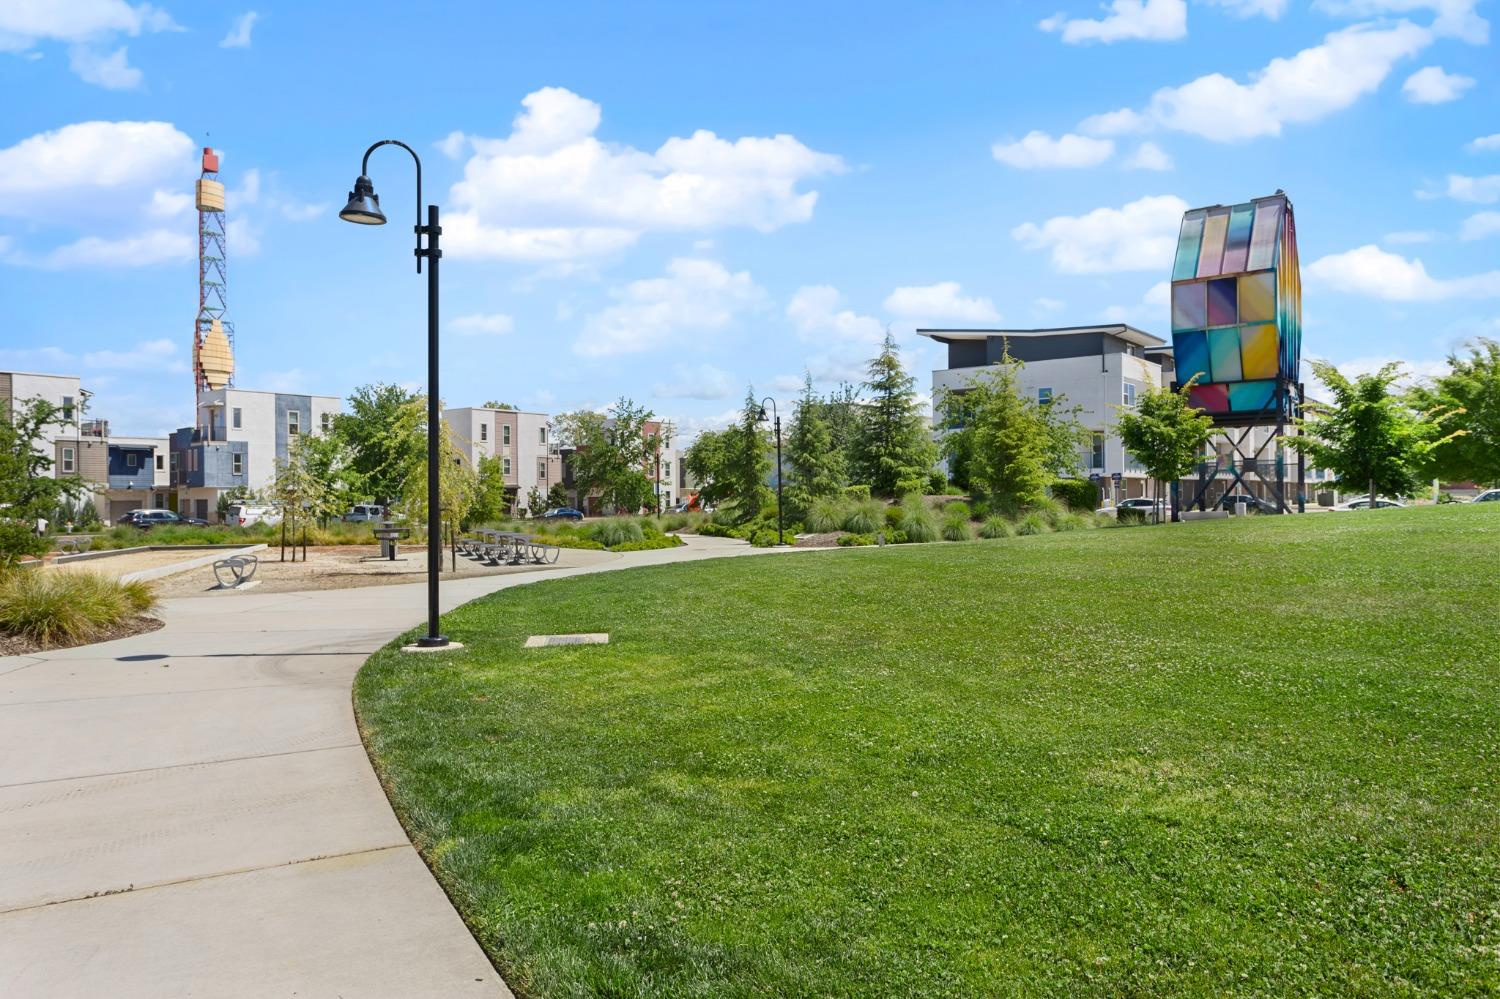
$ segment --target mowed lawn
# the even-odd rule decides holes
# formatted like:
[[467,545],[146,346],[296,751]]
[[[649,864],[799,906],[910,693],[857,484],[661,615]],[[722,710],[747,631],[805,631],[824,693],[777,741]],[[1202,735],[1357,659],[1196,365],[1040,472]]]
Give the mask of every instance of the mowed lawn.
[[[764,555],[550,581],[501,592],[448,616],[445,629],[469,648],[436,658],[379,652],[359,675],[355,699],[369,745],[408,829],[513,988],[522,996],[844,996],[1481,995],[1500,990],[1500,504],[1237,520],[948,544]],[[521,650],[528,634],[609,631],[609,646]]]

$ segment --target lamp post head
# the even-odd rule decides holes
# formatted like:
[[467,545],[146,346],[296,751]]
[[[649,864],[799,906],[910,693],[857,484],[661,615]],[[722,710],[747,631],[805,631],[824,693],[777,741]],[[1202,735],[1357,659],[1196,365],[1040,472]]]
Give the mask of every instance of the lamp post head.
[[340,219],[350,222],[368,225],[383,225],[387,221],[379,206],[379,197],[375,192],[371,181],[367,176],[361,175],[356,179],[353,190],[349,194],[346,206],[339,214]]
[[761,404],[756,419],[757,422],[766,422],[769,420],[769,416],[765,406]]

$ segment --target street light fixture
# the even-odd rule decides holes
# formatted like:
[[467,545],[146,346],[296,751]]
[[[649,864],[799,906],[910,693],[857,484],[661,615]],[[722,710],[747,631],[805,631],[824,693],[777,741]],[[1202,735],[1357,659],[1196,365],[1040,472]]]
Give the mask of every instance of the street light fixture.
[[[422,170],[420,158],[410,146],[397,140],[387,139],[372,144],[364,154],[360,173],[339,216],[342,220],[365,225],[384,225],[387,220],[380,208],[378,196],[368,175],[368,161],[374,150],[384,145],[396,145],[406,150],[415,161],[417,220],[415,227],[417,272],[421,274],[423,258],[429,261],[427,298],[428,312],[428,376],[427,399],[428,448],[427,462],[428,552],[427,580],[428,612],[427,634],[417,639],[417,648],[432,649],[448,647],[451,642],[439,631],[439,577],[441,557],[441,530],[439,447],[439,340],[438,336],[440,233],[438,205],[427,205],[427,225],[422,225]],[[424,235],[428,238],[426,248],[421,244]]]
[[766,422],[768,418],[766,403],[770,403],[771,413],[774,418],[774,429],[776,444],[776,466],[777,478],[776,489],[777,497],[778,547],[784,546],[783,524],[782,479],[782,449],[781,422],[774,398],[768,396],[761,403],[756,422]]

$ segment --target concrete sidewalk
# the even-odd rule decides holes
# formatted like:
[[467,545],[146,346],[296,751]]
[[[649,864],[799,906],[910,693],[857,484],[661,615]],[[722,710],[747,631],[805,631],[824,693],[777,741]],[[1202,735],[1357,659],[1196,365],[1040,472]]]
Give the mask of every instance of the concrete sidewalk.
[[[73,997],[494,997],[511,995],[430,874],[393,816],[357,737],[350,697],[352,678],[370,653],[424,617],[423,586],[397,586],[168,601],[162,630],[120,641],[27,657],[0,658],[0,994],[10,999]],[[441,590],[445,610],[498,589],[563,576],[758,552],[742,542],[692,537],[688,547],[630,554],[589,567],[446,581]]]

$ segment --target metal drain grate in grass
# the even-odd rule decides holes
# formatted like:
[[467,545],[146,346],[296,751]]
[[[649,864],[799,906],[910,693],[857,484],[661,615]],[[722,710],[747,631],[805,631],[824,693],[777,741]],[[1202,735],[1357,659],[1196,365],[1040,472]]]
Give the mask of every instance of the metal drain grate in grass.
[[535,635],[528,637],[522,648],[537,648],[580,645],[605,644],[609,643],[609,635],[605,633],[586,633],[582,634],[554,635]]

